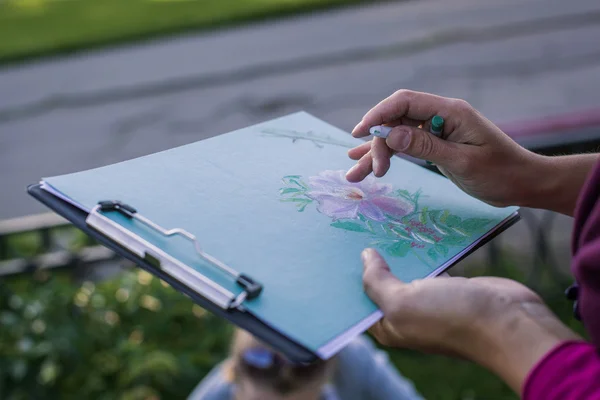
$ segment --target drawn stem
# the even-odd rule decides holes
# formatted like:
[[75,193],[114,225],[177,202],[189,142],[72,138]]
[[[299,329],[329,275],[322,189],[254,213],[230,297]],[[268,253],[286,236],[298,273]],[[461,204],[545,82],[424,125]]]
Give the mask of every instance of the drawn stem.
[[276,137],[290,138],[294,141],[298,140],[302,140],[309,141],[316,145],[329,144],[343,147],[347,148],[351,148],[356,145],[346,142],[344,142],[333,139],[328,136],[320,136],[315,134],[311,132],[305,132],[289,131],[265,129],[261,132],[264,134]]
[[411,252],[424,264],[431,268],[435,268],[430,263],[420,256],[418,252],[413,249],[411,249]]

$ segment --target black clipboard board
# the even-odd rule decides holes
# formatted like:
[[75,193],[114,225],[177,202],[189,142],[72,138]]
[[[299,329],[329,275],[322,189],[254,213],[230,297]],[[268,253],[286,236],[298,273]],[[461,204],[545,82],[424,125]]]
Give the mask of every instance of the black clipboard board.
[[251,333],[259,340],[267,344],[276,350],[284,354],[292,361],[299,363],[309,363],[319,360],[318,355],[270,327],[249,313],[240,311],[236,309],[225,310],[212,302],[208,299],[164,271],[150,260],[140,257],[91,227],[85,222],[89,214],[82,210],[44,190],[40,184],[28,185],[27,192],[34,198],[67,220],[75,226],[104,246],[143,269],[166,282],[178,291],[186,295],[194,302],[208,311]]

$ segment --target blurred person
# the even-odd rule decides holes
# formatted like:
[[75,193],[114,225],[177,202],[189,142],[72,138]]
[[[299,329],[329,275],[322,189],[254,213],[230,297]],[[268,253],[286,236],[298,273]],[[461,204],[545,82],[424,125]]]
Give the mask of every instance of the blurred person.
[[[520,283],[506,279],[490,277],[440,277],[404,283],[394,276],[383,258],[372,248],[362,252],[364,290],[383,312],[384,317],[371,328],[371,332],[382,345],[446,354],[467,359],[486,367],[501,378],[526,400],[577,400],[600,399],[600,166],[598,153],[563,156],[543,156],[524,149],[465,101],[401,89],[372,107],[353,130],[354,137],[367,137],[371,126],[384,124],[393,128],[386,139],[377,137],[349,151],[349,156],[358,162],[346,175],[349,181],[357,183],[372,173],[377,177],[384,176],[389,169],[391,155],[402,154],[433,162],[441,172],[465,192],[493,206],[519,206],[550,210],[574,217],[572,273],[578,282],[568,290],[575,299],[575,310],[591,337],[586,341],[566,326],[551,312],[538,295]],[[429,133],[428,122],[435,114],[444,117],[445,125],[441,139]]]
[[293,364],[281,354],[275,351],[245,331],[237,329],[234,335],[229,357],[214,368],[189,396],[188,400],[351,400],[358,399],[387,400],[421,400],[411,383],[399,374],[390,363],[385,353],[376,349],[366,337],[358,337],[338,353],[334,358],[309,364]]

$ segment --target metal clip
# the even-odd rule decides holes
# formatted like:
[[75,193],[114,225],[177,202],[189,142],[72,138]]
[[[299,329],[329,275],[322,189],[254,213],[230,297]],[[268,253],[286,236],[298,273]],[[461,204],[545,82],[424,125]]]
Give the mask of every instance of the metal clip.
[[[93,227],[152,264],[164,270],[180,280],[184,284],[191,286],[203,295],[225,309],[242,308],[242,304],[245,300],[256,298],[262,291],[262,285],[246,275],[242,274],[210,255],[203,251],[197,238],[192,234],[180,228],[166,229],[139,214],[135,208],[118,201],[101,201],[91,211],[86,220],[87,224]],[[137,220],[165,237],[181,236],[193,243],[196,253],[203,259],[226,274],[232,277],[243,290],[237,296],[201,274],[196,270],[175,259],[147,241],[146,241],[100,213],[116,211],[128,218]]]

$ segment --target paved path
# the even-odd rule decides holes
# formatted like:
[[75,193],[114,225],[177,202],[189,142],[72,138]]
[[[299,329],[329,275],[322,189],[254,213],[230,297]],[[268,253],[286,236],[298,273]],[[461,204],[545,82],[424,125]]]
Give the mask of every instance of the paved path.
[[[157,41],[146,45],[87,54],[60,60],[0,70],[0,219],[47,211],[25,195],[25,187],[42,177],[104,165],[184,144],[302,109],[348,131],[373,104],[400,87],[465,98],[497,123],[600,106],[600,3],[596,0],[505,0],[501,2],[474,0],[428,1],[392,3],[337,11],[208,34]],[[512,230],[509,239],[521,235]],[[568,247],[563,234],[559,242]],[[567,229],[570,220],[560,220]]]

